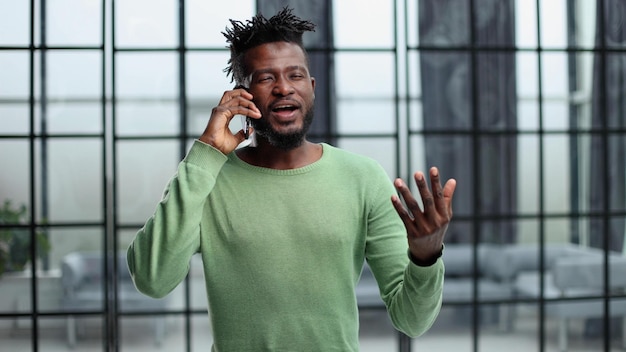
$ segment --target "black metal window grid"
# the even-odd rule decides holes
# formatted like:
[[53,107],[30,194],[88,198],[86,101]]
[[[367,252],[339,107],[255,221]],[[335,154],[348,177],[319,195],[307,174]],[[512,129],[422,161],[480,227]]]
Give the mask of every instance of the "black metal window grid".
[[[614,143],[626,134],[623,122],[600,118],[597,123],[580,124],[581,108],[573,96],[583,73],[578,66],[585,57],[594,57],[597,67],[598,93],[597,115],[606,116],[625,107],[608,100],[614,87],[608,67],[613,60],[626,58],[626,45],[606,41],[606,14],[619,9],[620,1],[597,0],[598,40],[593,46],[581,45],[576,41],[577,22],[583,15],[575,11],[582,1],[567,1],[568,44],[562,48],[544,45],[542,35],[547,29],[541,12],[543,1],[535,1],[536,45],[484,44],[479,36],[477,10],[485,1],[467,0],[468,41],[461,44],[432,44],[413,39],[412,31],[420,27],[416,8],[433,1],[392,1],[393,44],[387,47],[349,47],[333,46],[311,50],[330,53],[335,60],[345,54],[387,55],[393,65],[391,95],[380,100],[393,100],[392,128],[381,132],[340,129],[338,106],[347,102],[357,104],[373,97],[360,98],[341,91],[326,112],[329,119],[326,130],[315,134],[314,138],[354,148],[377,140],[392,147],[391,160],[383,160],[389,173],[411,182],[412,172],[425,165],[420,159],[424,140],[467,141],[472,185],[460,180],[460,187],[467,187],[471,207],[454,215],[458,233],[465,233],[465,239],[476,247],[482,242],[508,242],[504,237],[489,238],[486,229],[527,224],[535,228],[540,268],[545,266],[544,248],[551,240],[549,230],[556,222],[570,222],[569,243],[582,243],[587,226],[600,230],[588,242],[604,251],[604,293],[581,299],[602,299],[604,314],[600,320],[603,327],[612,326],[611,305],[626,296],[610,291],[609,252],[618,246],[610,233],[626,215],[626,209],[611,198],[615,185]],[[119,175],[125,171],[124,151],[142,144],[144,148],[166,143],[177,160],[182,158],[198,132],[189,116],[203,109],[189,96],[189,58],[192,53],[224,54],[226,48],[187,46],[186,0],[177,1],[175,46],[151,47],[118,45],[116,34],[116,8],[121,3],[110,0],[99,1],[100,42],[92,45],[49,45],[48,14],[55,2],[30,0],[28,44],[0,46],[0,55],[18,54],[28,58],[28,93],[22,97],[0,97],[0,106],[28,106],[25,131],[0,132],[0,145],[21,144],[26,151],[29,223],[0,223],[0,230],[26,229],[33,243],[38,232],[86,231],[93,235],[103,255],[105,285],[102,309],[71,314],[100,319],[102,350],[113,351],[123,349],[122,327],[128,319],[165,316],[179,318],[183,333],[180,349],[195,351],[193,336],[194,317],[206,317],[206,310],[192,305],[192,290],[189,278],[183,285],[183,306],[161,311],[120,312],[116,278],[123,269],[110,256],[124,246],[124,240],[143,223],[124,217],[120,210],[128,206],[120,201],[126,186],[120,184]],[[481,59],[487,55],[520,56],[534,57],[536,65],[537,96],[529,98],[536,109],[538,128],[496,127],[481,125]],[[537,205],[532,211],[510,210],[495,213],[487,211],[481,201],[490,185],[478,182],[485,176],[485,141],[491,138],[509,140],[532,139],[537,147],[534,155]],[[420,82],[418,58],[428,52],[462,56],[469,64],[469,126],[424,127],[418,107],[422,107],[424,82]],[[91,182],[99,187],[100,209],[88,219],[49,220],[54,211],[50,206],[50,146],[57,147],[58,143],[75,143],[100,153],[91,165],[99,168]],[[173,96],[162,98],[130,97],[120,92],[118,75],[127,72],[120,68],[126,55],[165,53],[172,58],[177,78]],[[57,97],[49,92],[51,58],[58,55],[87,54],[97,58],[96,96]],[[45,350],[43,326],[52,320],[67,318],[68,311],[41,309],[39,275],[52,269],[51,258],[44,257],[40,264],[31,266],[28,281],[29,308],[25,310],[0,311],[0,322],[24,322],[32,351]],[[444,303],[444,308],[469,307],[471,314],[471,351],[485,350],[480,312],[484,306],[534,304],[537,310],[536,349],[545,352],[548,338],[544,307],[553,300],[540,299],[479,300],[478,279],[474,276],[473,299],[468,304]],[[566,128],[549,128],[550,117],[546,111],[553,98],[545,90],[545,60],[552,55],[565,55],[569,66],[569,122]],[[150,133],[119,133],[121,109],[127,102],[166,105],[177,115],[174,131]],[[570,188],[567,211],[553,211],[545,206],[552,196],[546,173],[553,138],[568,139]],[[98,126],[85,131],[57,132],[50,126],[52,110],[58,103],[96,105]],[[616,331],[604,327],[597,348],[609,352]],[[591,157],[578,155],[584,146],[593,143],[599,147],[596,164],[585,164]],[[601,194],[599,205],[584,205],[586,187]],[[591,177],[599,179],[596,186],[581,186],[589,175],[580,171],[590,166],[599,165],[600,169],[591,172]],[[420,343],[400,335],[397,350],[408,351]],[[328,82],[338,81],[338,73],[329,72]],[[525,182],[518,168],[516,186]],[[31,246],[30,257],[38,257],[37,247]]]

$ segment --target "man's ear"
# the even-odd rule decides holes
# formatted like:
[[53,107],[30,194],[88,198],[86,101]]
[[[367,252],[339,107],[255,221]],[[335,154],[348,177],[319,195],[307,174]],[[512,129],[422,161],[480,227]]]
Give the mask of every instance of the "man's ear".
[[313,97],[315,100],[315,78],[313,77],[311,77],[311,83],[313,91]]

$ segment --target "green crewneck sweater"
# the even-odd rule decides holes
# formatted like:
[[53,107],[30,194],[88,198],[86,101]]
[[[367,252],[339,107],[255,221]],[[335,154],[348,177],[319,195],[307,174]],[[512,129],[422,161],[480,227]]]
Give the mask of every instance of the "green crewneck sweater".
[[187,275],[191,256],[198,252],[202,257],[214,339],[213,351],[228,352],[291,351],[295,352],[318,351],[358,351],[358,310],[354,291],[365,258],[375,275],[392,321],[396,328],[411,336],[420,335],[431,326],[440,310],[444,268],[441,259],[429,267],[420,267],[408,261],[406,231],[389,198],[396,191],[384,170],[373,160],[323,144],[323,154],[320,160],[305,167],[289,170],[276,170],[252,166],[242,161],[233,153],[227,156],[200,141],[196,141],[179,166],[154,214],[137,234],[128,251],[128,264],[137,288],[151,297],[162,297],[174,289]]

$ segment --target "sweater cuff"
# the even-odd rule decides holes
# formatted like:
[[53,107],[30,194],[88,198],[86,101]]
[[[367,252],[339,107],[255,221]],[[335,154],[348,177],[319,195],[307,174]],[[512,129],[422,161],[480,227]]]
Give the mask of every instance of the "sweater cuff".
[[198,140],[195,140],[191,148],[183,160],[184,162],[198,166],[204,169],[213,169],[217,168],[219,170],[225,164],[228,159],[228,157],[210,145]]
[[410,250],[407,251],[407,254],[411,262],[416,265],[422,267],[428,267],[433,265],[442,257],[444,248],[444,245],[442,245],[441,249],[438,254],[429,259],[424,261],[418,259],[413,256]]

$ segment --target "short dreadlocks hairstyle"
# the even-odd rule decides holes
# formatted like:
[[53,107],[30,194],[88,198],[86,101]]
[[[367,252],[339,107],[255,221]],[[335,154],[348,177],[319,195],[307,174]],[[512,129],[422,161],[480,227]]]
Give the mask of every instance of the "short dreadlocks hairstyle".
[[226,28],[226,31],[221,33],[227,38],[231,55],[227,66],[224,70],[236,84],[244,84],[246,76],[246,68],[244,62],[245,53],[250,49],[263,44],[283,41],[286,42],[294,43],[301,47],[306,54],[303,44],[302,36],[305,31],[315,31],[315,24],[309,21],[303,20],[292,13],[292,9],[285,7],[275,15],[268,20],[260,13],[244,23],[243,22],[230,19],[232,28]]

